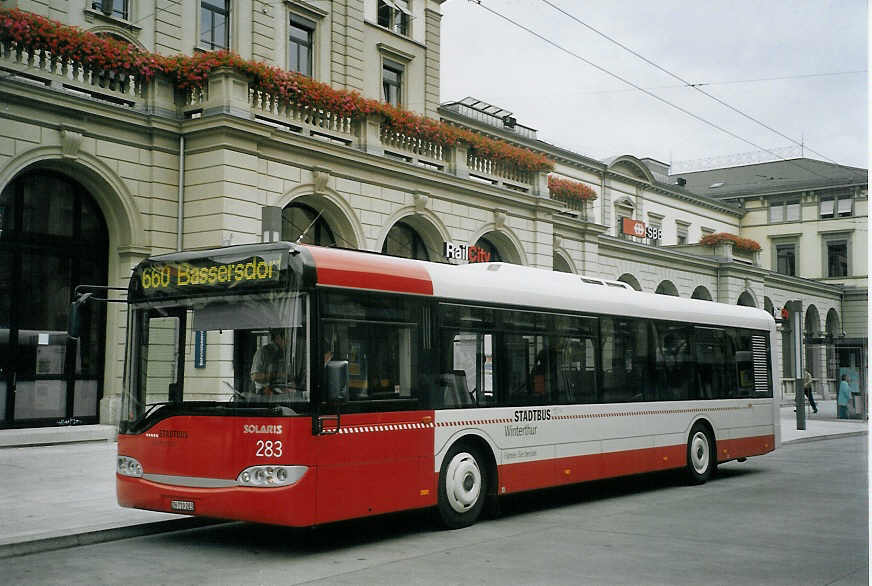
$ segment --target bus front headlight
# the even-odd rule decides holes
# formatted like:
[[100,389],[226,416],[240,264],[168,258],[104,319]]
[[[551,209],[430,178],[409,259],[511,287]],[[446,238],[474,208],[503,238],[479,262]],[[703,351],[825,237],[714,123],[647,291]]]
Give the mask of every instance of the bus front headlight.
[[125,456],[118,456],[117,461],[117,473],[121,475],[132,477],[143,477],[143,470],[141,464],[136,459]]
[[237,476],[237,482],[240,486],[257,487],[276,487],[293,485],[303,477],[309,467],[305,466],[267,466],[259,465],[246,468]]

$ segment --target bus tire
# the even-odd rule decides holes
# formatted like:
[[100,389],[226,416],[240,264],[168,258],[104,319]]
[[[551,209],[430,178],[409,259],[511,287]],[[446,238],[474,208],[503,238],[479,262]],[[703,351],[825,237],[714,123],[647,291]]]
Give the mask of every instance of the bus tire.
[[712,477],[716,466],[716,456],[715,443],[710,430],[704,423],[697,422],[690,431],[687,448],[687,462],[686,466],[688,481],[694,485],[703,484]]
[[451,447],[443,460],[439,476],[438,499],[438,510],[441,521],[448,528],[455,529],[469,526],[476,522],[484,506],[487,494],[487,484],[488,480],[485,462],[478,449],[468,443],[458,442]]

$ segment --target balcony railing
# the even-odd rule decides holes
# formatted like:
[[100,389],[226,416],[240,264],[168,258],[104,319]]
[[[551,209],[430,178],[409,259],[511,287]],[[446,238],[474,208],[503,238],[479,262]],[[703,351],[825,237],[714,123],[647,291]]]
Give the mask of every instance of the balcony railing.
[[141,107],[145,101],[146,85],[136,76],[125,72],[97,69],[84,63],[64,58],[60,58],[45,50],[31,50],[12,41],[8,40],[0,42],[0,69],[24,81],[111,103],[117,106],[132,108]]
[[172,85],[168,78],[158,75],[146,84],[137,76],[122,72],[97,70],[82,63],[58,59],[44,51],[31,52],[11,42],[0,43],[0,69],[15,79],[137,111],[187,119],[204,118],[217,114],[230,114],[258,122],[287,132],[322,140],[498,187],[545,198],[549,197],[545,172],[530,172],[504,161],[492,159],[470,151],[466,145],[448,146],[393,130],[377,113],[358,119],[323,109],[287,102],[257,87],[245,76],[230,68],[212,70],[206,87],[182,90]]

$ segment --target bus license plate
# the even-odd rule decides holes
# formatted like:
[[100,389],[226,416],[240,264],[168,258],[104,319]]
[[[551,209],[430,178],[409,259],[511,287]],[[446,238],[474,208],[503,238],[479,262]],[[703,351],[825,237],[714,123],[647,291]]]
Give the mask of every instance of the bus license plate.
[[177,511],[190,512],[194,512],[194,502],[185,500],[171,500],[171,509]]

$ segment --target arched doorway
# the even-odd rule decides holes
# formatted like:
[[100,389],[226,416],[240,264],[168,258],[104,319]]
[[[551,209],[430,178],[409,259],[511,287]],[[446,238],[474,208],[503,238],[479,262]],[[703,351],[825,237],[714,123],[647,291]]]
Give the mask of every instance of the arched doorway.
[[81,284],[106,285],[108,270],[108,231],[104,217],[92,197],[79,183],[60,173],[44,169],[20,174],[0,191],[0,426],[39,426],[97,422],[104,365],[106,315],[105,305],[96,302],[82,306],[82,333],[78,344],[68,341],[66,334],[68,311],[75,287]]
[[806,310],[803,331],[804,336],[805,358],[806,369],[809,370],[816,379],[823,378],[823,370],[822,365],[825,359],[825,351],[824,344],[825,340],[821,332],[821,322],[819,312],[816,306],[812,304]]
[[382,247],[382,254],[420,260],[431,260],[426,244],[421,236],[411,225],[402,220],[395,223],[391,228],[386,237]]
[[496,230],[485,233],[475,241],[475,246],[489,254],[489,262],[502,262],[514,264],[523,264],[521,256],[512,239],[504,233]]

